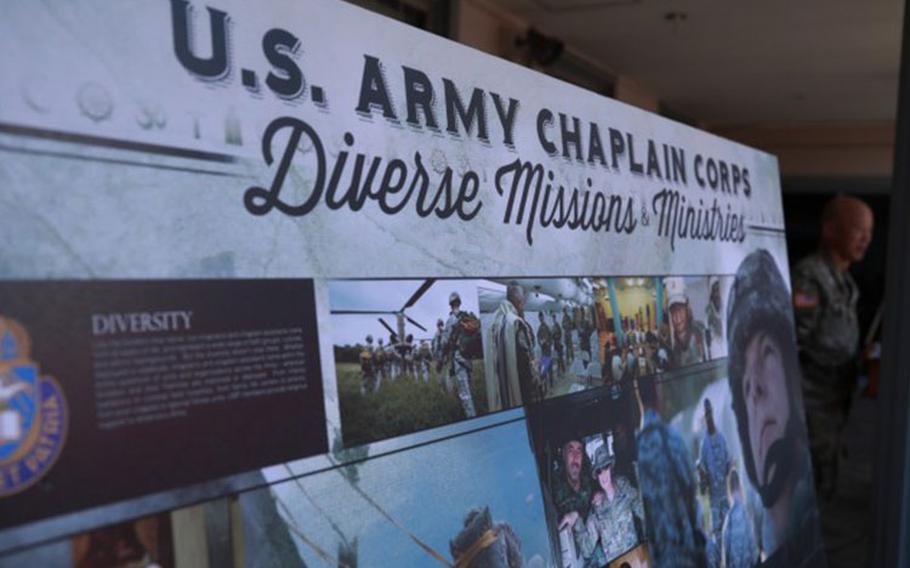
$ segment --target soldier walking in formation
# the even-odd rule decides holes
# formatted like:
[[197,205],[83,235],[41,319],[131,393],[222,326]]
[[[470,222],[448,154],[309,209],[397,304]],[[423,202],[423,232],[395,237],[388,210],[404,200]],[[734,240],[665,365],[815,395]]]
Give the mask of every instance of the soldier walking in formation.
[[537,332],[537,340],[540,347],[541,357],[540,367],[541,369],[541,378],[545,386],[545,391],[552,383],[552,334],[550,329],[545,320],[544,312],[539,312],[539,324]]
[[401,348],[401,356],[403,363],[404,369],[403,373],[412,377],[416,377],[415,366],[415,349],[413,341],[413,337],[411,334],[407,334]]
[[401,371],[401,367],[398,349],[398,339],[397,334],[391,332],[388,346],[389,378],[391,380],[397,379],[400,375]]
[[377,346],[374,352],[374,363],[376,379],[377,380],[375,390],[378,392],[381,387],[382,382],[387,378],[387,354],[384,347],[382,338],[381,337],[377,339]]
[[563,331],[559,324],[555,313],[551,314],[552,320],[552,324],[551,329],[553,345],[556,353],[556,362],[559,378],[565,373],[564,347],[563,336]]
[[421,341],[417,351],[416,360],[419,374],[424,383],[428,384],[430,380],[430,365],[432,358],[432,354],[429,342],[425,339]]
[[562,329],[564,336],[566,358],[567,366],[571,365],[574,360],[574,345],[573,334],[575,331],[575,325],[568,308],[564,308],[562,323]]
[[375,389],[375,370],[373,344],[373,339],[372,335],[366,335],[366,343],[360,353],[359,358],[361,370],[361,394],[373,393]]
[[[436,324],[437,330],[432,341],[432,355],[436,368],[439,369],[442,367],[444,356],[444,332],[445,324],[442,319],[438,319]],[[443,373],[437,370],[436,375],[437,381],[445,387],[446,392],[452,392],[452,387],[451,380],[447,373]]]
[[470,418],[477,416],[472,395],[470,389],[472,370],[472,362],[464,352],[464,345],[461,341],[463,332],[461,302],[460,295],[456,292],[452,292],[449,299],[451,311],[444,328],[445,355],[450,361],[449,375],[454,379],[456,391],[460,400],[466,417]]

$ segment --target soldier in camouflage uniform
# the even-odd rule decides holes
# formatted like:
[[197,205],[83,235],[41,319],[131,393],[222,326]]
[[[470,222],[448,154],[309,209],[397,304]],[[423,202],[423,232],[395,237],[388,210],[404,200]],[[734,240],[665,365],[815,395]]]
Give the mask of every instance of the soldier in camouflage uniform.
[[593,329],[590,319],[590,315],[586,307],[581,307],[581,320],[578,327],[580,351],[588,354],[588,361],[591,361],[593,354],[592,355],[591,337]]
[[373,339],[372,335],[366,335],[366,344],[360,352],[359,358],[361,369],[361,395],[375,392],[375,365],[374,358]]
[[393,380],[399,378],[401,374],[401,363],[398,350],[398,343],[399,343],[397,334],[391,332],[389,340],[386,359],[387,359],[389,367],[389,379]]
[[[432,354],[436,368],[441,367],[444,356],[444,332],[445,324],[442,319],[437,319],[437,331],[432,340]],[[436,375],[439,383],[445,386],[446,392],[451,392],[452,388],[451,380],[447,373],[437,372]]]
[[585,524],[585,531],[581,536],[583,556],[593,560],[592,566],[600,567],[636,546],[642,540],[639,532],[643,522],[644,514],[639,493],[626,478],[621,476],[613,477],[614,467],[614,458],[604,444],[596,449],[592,469],[599,488],[592,498],[592,506]]
[[664,279],[667,291],[669,315],[672,328],[670,335],[671,342],[670,363],[675,368],[680,368],[696,364],[706,360],[705,344],[705,326],[699,321],[694,320],[684,281],[682,277],[669,277]]
[[562,447],[562,470],[559,476],[555,478],[553,490],[553,499],[557,514],[558,531],[567,531],[572,534],[576,549],[580,554],[583,550],[581,536],[586,532],[585,521],[589,513],[593,494],[592,485],[592,479],[585,465],[583,443],[579,440],[569,440]]
[[551,329],[553,345],[556,353],[556,362],[558,371],[560,377],[564,374],[566,369],[564,355],[563,331],[559,324],[555,313],[551,314],[552,320],[552,324]]
[[844,427],[857,375],[859,331],[856,309],[859,293],[857,286],[848,270],[850,265],[862,259],[872,235],[873,219],[871,210],[860,200],[840,196],[829,202],[823,211],[823,232],[819,251],[801,260],[793,269],[793,296],[802,375],[806,417],[817,490],[823,498],[830,498],[836,489],[837,461],[841,432]]
[[709,278],[709,301],[705,311],[708,328],[713,336],[718,339],[723,338],[723,312],[720,281],[718,277],[713,276]]
[[375,390],[378,392],[381,387],[382,382],[387,378],[387,354],[384,347],[382,338],[377,338],[377,346],[374,352],[374,361],[376,380],[377,380]]
[[539,312],[539,325],[537,331],[537,340],[540,348],[541,358],[540,366],[541,370],[541,379],[547,387],[552,383],[553,370],[552,367],[552,334],[550,329],[545,320],[544,312]]
[[696,481],[685,444],[679,433],[663,421],[659,413],[659,400],[654,376],[644,376],[638,380],[638,393],[642,414],[642,425],[637,437],[640,488],[645,515],[645,532],[648,536],[652,568],[674,567],[691,568],[706,566],[707,561],[705,554],[705,538],[698,525],[696,503]]
[[751,568],[757,564],[759,559],[759,550],[756,541],[754,526],[744,502],[738,473],[736,469],[731,469],[728,478],[728,496],[730,508],[722,529],[722,565],[726,568]]
[[811,473],[811,467],[803,418],[799,363],[796,346],[790,295],[779,269],[768,251],[760,249],[748,255],[739,266],[727,302],[728,380],[742,453],[748,478],[761,500],[764,518],[761,549],[768,558],[763,566],[812,566],[824,556]]
[[417,362],[418,372],[424,383],[428,384],[430,379],[430,365],[432,357],[432,354],[429,342],[425,339],[421,341],[417,350],[417,354],[415,358]]
[[574,348],[573,333],[575,329],[575,323],[569,312],[568,308],[564,308],[562,323],[562,328],[564,335],[565,348],[567,365],[570,365],[574,359]]
[[445,325],[443,338],[447,357],[451,359],[449,374],[454,379],[456,390],[466,417],[471,418],[477,416],[470,388],[472,369],[472,362],[464,356],[459,347],[457,334],[460,333],[455,329],[460,325],[461,299],[457,292],[452,292],[449,299],[451,311],[448,319]]
[[416,379],[418,379],[415,361],[416,355],[417,356],[413,339],[413,335],[407,334],[404,342],[401,346],[401,356],[403,363],[403,374],[407,374]]
[[698,473],[709,496],[712,524],[712,530],[715,538],[719,538],[729,506],[727,495],[727,474],[732,466],[732,462],[724,436],[716,427],[713,417],[713,411],[710,399],[705,398],[704,405],[705,431],[699,452],[699,464]]

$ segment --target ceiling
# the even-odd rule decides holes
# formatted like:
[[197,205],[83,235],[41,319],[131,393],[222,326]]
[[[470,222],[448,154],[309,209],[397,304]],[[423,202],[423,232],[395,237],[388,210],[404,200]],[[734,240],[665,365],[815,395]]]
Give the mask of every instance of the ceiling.
[[[706,0],[489,0],[492,4],[524,20],[543,33],[555,37],[619,75],[628,77],[657,94],[661,102],[674,112],[701,123],[715,125],[773,122],[889,121],[895,118],[903,5],[899,0],[830,0],[731,2]],[[665,18],[668,13],[685,13],[685,20],[675,24]]]

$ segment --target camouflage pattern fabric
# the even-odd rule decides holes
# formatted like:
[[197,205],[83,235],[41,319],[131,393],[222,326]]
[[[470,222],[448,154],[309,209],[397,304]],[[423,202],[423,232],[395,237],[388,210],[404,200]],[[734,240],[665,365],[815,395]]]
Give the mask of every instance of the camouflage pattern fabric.
[[857,286],[849,272],[841,272],[822,253],[816,253],[800,261],[794,268],[792,276],[794,293],[797,335],[800,350],[820,366],[839,366],[855,358],[859,340],[859,330],[856,309],[859,294]]
[[835,491],[837,475],[837,459],[840,446],[840,434],[845,424],[851,395],[857,376],[856,356],[859,339],[859,327],[856,310],[859,293],[855,282],[849,273],[838,270],[824,253],[816,253],[800,261],[793,270],[793,283],[796,326],[803,380],[803,392],[807,426],[817,489],[824,498],[829,498]]
[[704,551],[704,538],[697,528],[695,509],[695,479],[684,442],[680,435],[664,423],[656,411],[652,409],[645,409],[642,429],[637,435],[641,496],[645,513],[645,531],[648,536],[652,560],[651,566],[655,568],[674,567],[683,568],[704,566],[706,562]]
[[549,327],[545,322],[541,322],[537,331],[537,339],[541,349],[542,356],[546,357],[550,357],[552,353],[552,335]]
[[757,562],[759,558],[759,553],[754,526],[742,501],[736,500],[730,510],[725,521],[722,533],[723,567],[728,568],[752,568]]
[[582,553],[587,557],[594,555],[599,542],[603,558],[599,559],[598,566],[612,560],[637,545],[640,541],[636,524],[636,518],[641,522],[644,516],[640,495],[624,477],[617,477],[614,481],[615,494],[612,503],[605,495],[599,506],[593,504],[585,525],[586,530],[582,540]]
[[699,462],[707,478],[712,522],[712,531],[719,534],[722,529],[724,520],[729,508],[729,502],[727,496],[726,481],[727,475],[732,464],[725,438],[719,430],[715,430],[713,435],[705,432],[701,445],[699,456]]
[[[455,387],[463,409],[467,418],[472,418],[477,415],[470,389],[471,373],[471,362],[461,352],[458,348],[456,340],[454,350],[451,355],[451,363],[449,375],[455,379]],[[453,311],[450,315],[444,327],[444,343],[448,345],[460,320],[458,313]]]

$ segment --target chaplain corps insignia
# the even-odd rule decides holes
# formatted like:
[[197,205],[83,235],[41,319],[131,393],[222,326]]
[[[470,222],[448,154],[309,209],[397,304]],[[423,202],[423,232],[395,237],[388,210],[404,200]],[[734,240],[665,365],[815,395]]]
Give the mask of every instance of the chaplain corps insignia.
[[0,316],[0,499],[24,490],[43,478],[49,471],[58,457],[65,442],[67,426],[67,407],[63,393],[58,383],[52,377],[40,375],[38,364],[31,359],[31,341],[25,328],[14,320]]

